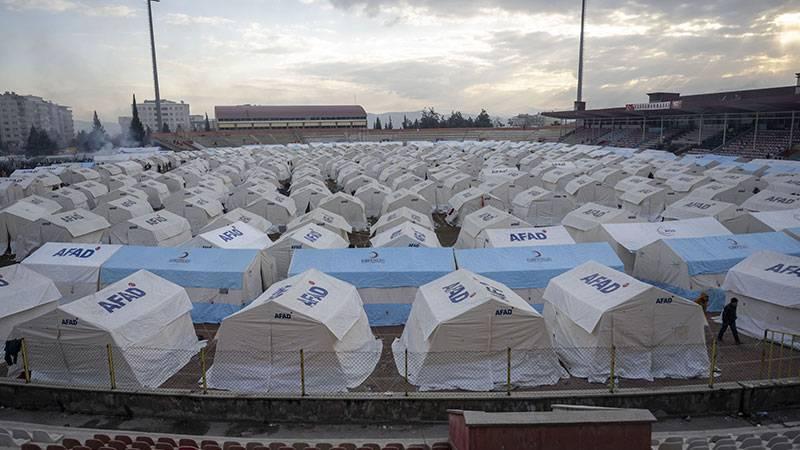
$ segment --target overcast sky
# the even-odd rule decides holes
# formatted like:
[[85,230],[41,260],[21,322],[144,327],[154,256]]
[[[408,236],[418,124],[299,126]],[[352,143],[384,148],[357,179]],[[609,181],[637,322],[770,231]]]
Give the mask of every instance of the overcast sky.
[[[496,115],[569,108],[575,96],[580,1],[530,0],[164,0],[154,5],[162,97],[190,102],[193,114],[211,113],[217,104],[341,104],[356,101],[370,112],[410,111],[433,105],[440,111],[476,112],[483,108]],[[646,101],[646,91],[667,90],[688,93],[792,84],[800,66],[800,0],[588,0],[584,98],[592,108]],[[104,121],[116,121],[117,115],[128,114],[131,93],[140,100],[153,98],[145,0],[0,0],[0,89],[38,95],[72,107],[77,119],[86,120],[95,108]]]

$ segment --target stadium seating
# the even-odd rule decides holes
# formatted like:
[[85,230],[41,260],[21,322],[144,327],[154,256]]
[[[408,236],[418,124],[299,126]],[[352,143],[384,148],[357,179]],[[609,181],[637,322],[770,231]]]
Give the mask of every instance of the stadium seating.
[[790,134],[789,130],[760,130],[756,133],[751,129],[742,133],[725,144],[713,150],[713,153],[724,155],[733,155],[755,159],[762,158],[771,158],[775,159],[780,157],[793,145],[800,142],[800,133],[795,133],[790,143]]

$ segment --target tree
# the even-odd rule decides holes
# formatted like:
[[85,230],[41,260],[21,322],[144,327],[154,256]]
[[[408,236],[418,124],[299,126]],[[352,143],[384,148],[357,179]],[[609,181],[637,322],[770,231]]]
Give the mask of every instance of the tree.
[[161,132],[164,133],[171,133],[170,128],[167,122],[163,122]]
[[407,129],[412,127],[412,122],[408,119],[406,115],[404,115],[403,118],[402,127],[403,129]]
[[382,125],[381,122],[380,117],[376,117],[376,119],[373,126],[373,129],[378,130],[382,129]]
[[205,119],[204,130],[207,132],[211,131],[211,127],[210,123],[207,112],[205,115]]
[[482,109],[480,114],[476,117],[475,122],[475,127],[482,127],[489,128],[493,126],[492,120],[491,118],[485,109]]
[[32,126],[31,128],[26,146],[26,154],[29,156],[44,156],[51,152],[56,146],[55,142],[50,137],[45,130],[39,130]]
[[386,128],[390,130],[391,130],[395,129],[393,127],[392,118],[393,117],[389,116],[389,120],[387,124],[386,123]]
[[96,110],[93,115],[93,128],[88,134],[84,132],[83,135],[79,135],[76,139],[79,148],[84,152],[95,152],[106,146],[110,140],[98,116]]
[[419,122],[419,128],[438,128],[440,125],[440,115],[435,111],[433,107],[428,107],[430,108],[422,110],[422,116]]
[[129,136],[134,145],[141,146],[145,143],[146,135],[145,129],[139,117],[136,101],[135,95],[134,94],[132,104],[132,118],[129,130]]

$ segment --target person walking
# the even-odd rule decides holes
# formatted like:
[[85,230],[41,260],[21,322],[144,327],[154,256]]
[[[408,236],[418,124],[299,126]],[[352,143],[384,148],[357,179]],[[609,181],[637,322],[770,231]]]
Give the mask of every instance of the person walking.
[[737,345],[741,344],[736,326],[738,298],[733,297],[729,304],[724,307],[722,314],[722,326],[718,335],[718,341],[722,342],[724,334],[729,327]]

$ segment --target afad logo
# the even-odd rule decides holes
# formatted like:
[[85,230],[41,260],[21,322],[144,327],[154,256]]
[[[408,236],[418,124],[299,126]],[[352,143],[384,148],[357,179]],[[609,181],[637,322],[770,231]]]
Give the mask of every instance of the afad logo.
[[244,233],[237,229],[236,226],[231,226],[230,229],[218,235],[219,238],[224,242],[229,242],[234,240],[238,237],[244,236]]
[[328,290],[320,286],[316,286],[313,281],[309,280],[310,287],[302,294],[297,298],[297,300],[309,307],[314,307],[326,298],[329,293]]
[[664,236],[670,237],[673,236],[677,233],[677,229],[673,228],[663,225],[662,225],[658,227],[656,231],[660,234]]
[[2,274],[0,274],[0,287],[5,287],[9,285],[9,282],[3,278]]
[[523,232],[509,233],[509,238],[510,242],[538,241],[547,240],[548,237],[545,229],[537,232]]
[[629,286],[629,283],[620,284],[609,278],[598,273],[595,273],[579,279],[587,285],[592,287],[604,294],[608,294],[614,292],[619,289]]
[[466,288],[461,282],[458,282],[448,285],[442,287],[442,289],[448,297],[449,301],[454,304],[459,303],[469,298],[474,297],[477,293],[470,293]]
[[385,259],[381,258],[380,257],[379,253],[375,251],[371,251],[368,258],[363,258],[361,259],[361,263],[368,264],[381,264],[385,263]]
[[109,296],[103,301],[98,302],[98,305],[104,309],[110,314],[116,310],[120,309],[135,300],[145,296],[146,292],[136,287],[136,283],[128,283],[128,288],[122,291],[119,291]]
[[189,252],[184,251],[186,252],[181,253],[181,255],[176,258],[170,259],[169,262],[174,263],[178,263],[183,264],[188,263],[192,260],[189,259]]
[[780,274],[787,274],[794,275],[800,278],[800,266],[792,265],[787,265],[779,263],[765,269],[767,271],[774,272]]
[[596,218],[600,218],[604,216],[609,212],[607,211],[606,211],[598,209],[588,209],[581,214],[586,215],[590,215]]
[[73,257],[80,258],[84,259],[89,258],[102,248],[98,246],[93,249],[85,248],[63,248],[58,251],[51,256],[53,257]]

